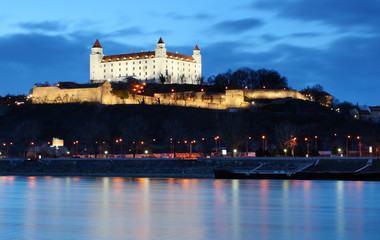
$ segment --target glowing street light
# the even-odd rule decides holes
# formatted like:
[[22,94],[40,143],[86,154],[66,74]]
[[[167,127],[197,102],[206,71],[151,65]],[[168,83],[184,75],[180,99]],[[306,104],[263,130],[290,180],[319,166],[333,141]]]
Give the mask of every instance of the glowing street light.
[[348,142],[351,137],[349,134],[346,139],[346,156],[350,155],[349,154],[349,149]]
[[361,140],[360,136],[357,136],[357,138],[359,142],[359,156],[361,157],[362,156],[361,145]]
[[304,139],[307,144],[307,152],[306,157],[310,156],[309,155],[309,142],[307,137]]

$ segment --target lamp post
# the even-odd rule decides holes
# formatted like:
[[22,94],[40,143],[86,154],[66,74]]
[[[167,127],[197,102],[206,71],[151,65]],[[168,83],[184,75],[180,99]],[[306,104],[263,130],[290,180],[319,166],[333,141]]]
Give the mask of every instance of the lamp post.
[[307,152],[306,157],[309,157],[309,142],[307,137],[304,139],[307,144]]
[[360,136],[357,136],[357,138],[359,142],[359,156],[361,157],[362,156],[361,145],[361,140]]
[[318,153],[318,136],[316,136],[318,135],[314,136],[315,144],[315,148]]
[[349,152],[348,141],[351,137],[349,134],[346,139],[346,158],[349,154]]
[[219,136],[217,136],[213,139],[215,139],[215,156],[218,156],[218,142]]
[[263,146],[263,150],[266,151],[267,151],[267,140],[265,135],[262,136]]
[[251,136],[250,136],[246,138],[246,157],[248,157],[248,152],[249,140],[251,140]]
[[34,158],[36,158],[36,146],[34,142],[31,142],[31,145],[34,146]]

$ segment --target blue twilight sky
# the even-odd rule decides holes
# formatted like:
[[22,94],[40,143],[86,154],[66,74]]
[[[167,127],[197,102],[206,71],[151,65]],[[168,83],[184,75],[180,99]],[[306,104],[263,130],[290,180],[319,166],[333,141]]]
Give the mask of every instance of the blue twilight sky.
[[230,69],[235,70],[241,67],[274,69],[288,78],[290,86],[299,90],[309,85],[320,84],[330,93],[341,101],[349,101],[355,104],[380,105],[380,0],[249,0],[233,1],[196,0],[188,1],[169,0],[153,1],[149,0],[141,1],[115,0],[111,1],[83,0],[50,1],[46,0],[17,0],[0,2],[0,78],[1,84],[0,95],[26,93],[32,88],[34,83],[47,81],[51,83],[62,81],[89,82],[89,59],[90,49],[98,37],[106,55],[142,51],[154,50],[159,37],[163,38],[169,51],[191,55],[194,47],[197,43],[203,56],[203,74],[205,78]]

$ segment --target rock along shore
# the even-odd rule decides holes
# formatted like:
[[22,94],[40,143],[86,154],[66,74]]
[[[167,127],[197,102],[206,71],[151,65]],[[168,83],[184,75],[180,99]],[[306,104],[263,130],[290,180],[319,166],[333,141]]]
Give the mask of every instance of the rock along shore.
[[377,176],[378,173],[380,179],[380,157],[328,157],[313,157],[311,158],[225,158],[171,159],[143,158],[137,159],[133,158],[111,159],[98,158],[90,159],[66,158],[47,158],[34,161],[20,158],[6,159],[0,159],[0,175],[54,176],[108,176],[141,177],[178,178],[214,178],[216,171],[242,172],[245,173],[255,174],[264,178],[270,178],[274,174],[281,177],[282,172],[284,176],[301,173],[301,179],[308,179],[308,175],[318,176],[320,174],[327,174],[339,176],[340,174],[351,173],[369,174]]

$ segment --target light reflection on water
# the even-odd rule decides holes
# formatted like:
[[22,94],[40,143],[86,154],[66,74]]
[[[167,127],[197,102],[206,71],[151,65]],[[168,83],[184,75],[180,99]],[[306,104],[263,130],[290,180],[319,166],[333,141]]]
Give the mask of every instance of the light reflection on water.
[[378,239],[380,220],[380,182],[342,181],[260,180],[172,179],[127,178],[117,177],[91,178],[87,177],[25,177],[3,176],[0,180],[0,239],[343,239]]

